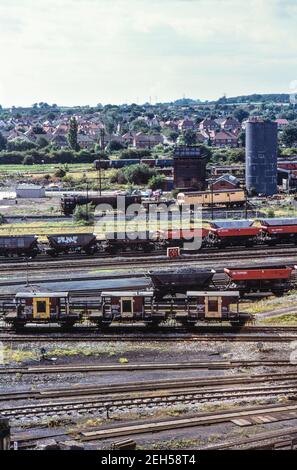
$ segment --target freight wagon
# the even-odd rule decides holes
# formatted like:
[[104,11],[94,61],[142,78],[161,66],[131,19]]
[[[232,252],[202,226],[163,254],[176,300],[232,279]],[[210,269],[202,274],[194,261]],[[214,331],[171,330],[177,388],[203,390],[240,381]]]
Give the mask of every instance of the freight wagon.
[[91,315],[90,320],[100,326],[107,326],[114,322],[143,322],[147,325],[156,327],[161,322],[170,320],[174,320],[186,326],[193,326],[199,321],[205,322],[214,321],[228,321],[232,324],[243,324],[250,316],[240,314],[238,305],[239,297],[239,291],[226,292],[216,291],[196,291],[186,292],[184,298],[179,298],[167,300],[156,299],[154,290],[148,290],[146,291],[110,291],[101,293],[102,303],[102,307],[100,312]]
[[281,243],[293,243],[297,244],[297,218],[277,218],[273,219],[264,219],[260,220],[261,228],[261,235],[263,242],[268,244],[272,246]]
[[243,207],[246,202],[246,195],[244,190],[240,189],[234,189],[230,190],[210,191],[199,191],[195,192],[179,193],[177,196],[177,206],[188,205],[199,205],[205,207],[215,206],[234,207]]
[[20,257],[25,256],[33,258],[40,252],[38,245],[38,240],[37,242],[38,237],[34,235],[24,235],[22,236],[0,236],[0,255],[6,257],[15,256],[15,255]]
[[187,268],[181,268],[175,271],[163,269],[151,271],[148,274],[157,297],[163,298],[167,295],[174,295],[178,293],[184,293],[188,290],[194,289],[197,290],[199,289],[204,290],[209,287],[215,273],[215,270],[206,268],[204,269],[185,267]]
[[89,255],[91,255],[98,251],[98,246],[97,242],[96,235],[92,233],[87,233],[79,234],[66,234],[48,235],[47,238],[50,246],[46,249],[46,253],[53,257],[57,256],[62,253],[64,254],[71,253],[81,253],[83,252]]
[[253,220],[244,220],[228,221],[224,220],[220,221],[211,221],[210,223],[211,227],[209,233],[208,242],[209,240],[210,245],[219,247],[224,248],[230,246],[252,246],[256,244],[261,230],[260,227],[253,226]]
[[149,252],[153,251],[155,248],[155,242],[150,239],[150,234],[147,232],[143,232],[137,233],[137,237],[138,238],[134,237],[135,233],[131,233],[131,237],[125,233],[115,232],[110,232],[105,235],[106,240],[103,243],[103,250],[110,254],[115,254],[119,252],[123,252],[127,251],[138,252],[138,251]]
[[[189,291],[180,297],[165,299],[157,299],[153,289],[141,291],[111,291],[101,292],[96,306],[85,308],[90,322],[104,328],[114,322],[136,323],[141,322],[149,326],[156,326],[163,321],[174,320],[186,326],[194,326],[198,321],[207,322],[212,321],[217,322],[228,321],[234,324],[242,324],[251,317],[239,312],[239,291]],[[5,321],[16,329],[21,329],[28,323],[41,324],[58,323],[64,328],[70,328],[82,321],[81,307],[70,301],[68,292],[35,292],[22,292],[15,296],[15,307],[13,311],[5,316]]]
[[38,292],[34,293],[30,292],[22,292],[15,295],[15,300],[16,306],[14,311],[8,314],[5,319],[7,323],[11,324],[16,328],[21,328],[25,326],[25,324],[31,322],[39,324],[50,323],[58,323],[63,327],[70,327],[81,320],[81,313],[76,313],[70,307],[69,292]]
[[[110,195],[112,196],[78,196],[74,195],[70,196],[66,196],[64,195],[61,200],[61,206],[62,212],[66,215],[72,215],[77,205],[85,205],[90,203],[94,205],[95,207],[101,204],[110,206],[111,209],[116,210],[120,209],[126,211],[127,207],[132,204],[141,204],[141,196],[134,195],[122,196]],[[119,208],[118,205],[124,206]],[[102,208],[107,211],[107,206],[106,208]]]
[[267,267],[262,267],[224,268],[224,272],[226,273],[229,279],[228,287],[232,289],[238,289],[242,297],[245,293],[256,292],[267,292],[271,291],[274,295],[281,296],[290,289],[291,285],[290,282],[293,268],[285,266],[269,266]]
[[[209,230],[203,227],[202,228],[188,229],[163,230],[156,231],[154,235],[156,240],[160,241],[164,246],[169,247],[175,246],[178,247],[184,247],[186,243],[192,243],[198,240],[201,244],[200,248],[205,247],[209,233]],[[196,251],[196,243],[193,247]]]

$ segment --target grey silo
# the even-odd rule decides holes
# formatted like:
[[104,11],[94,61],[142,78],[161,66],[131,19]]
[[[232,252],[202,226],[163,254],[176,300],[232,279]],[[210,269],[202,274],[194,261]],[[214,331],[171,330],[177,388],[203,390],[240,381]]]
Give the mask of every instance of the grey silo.
[[277,193],[277,124],[278,123],[256,119],[247,122],[246,129],[246,186],[248,191],[254,189],[257,193],[261,193],[267,195],[272,195]]

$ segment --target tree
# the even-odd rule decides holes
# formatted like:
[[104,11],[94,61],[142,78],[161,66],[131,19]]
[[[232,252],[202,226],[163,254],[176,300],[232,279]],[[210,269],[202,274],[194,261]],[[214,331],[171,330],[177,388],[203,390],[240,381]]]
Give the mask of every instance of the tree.
[[244,147],[245,147],[246,139],[246,135],[245,131],[241,131],[238,137],[238,140],[241,146]]
[[195,131],[191,129],[186,129],[188,130],[183,131],[181,136],[179,140],[181,144],[183,144],[187,146],[195,145],[197,141],[196,131],[195,133]]
[[177,139],[179,135],[180,134],[176,131],[172,130],[168,133],[168,137],[172,142],[176,142]]
[[135,164],[137,165],[132,165],[125,168],[124,170],[124,174],[128,182],[134,184],[147,184],[151,177],[155,175],[156,174],[155,170],[151,169],[148,165],[144,164]]
[[23,151],[30,150],[36,148],[36,144],[28,140],[24,139],[17,138],[7,142],[7,149],[10,151]]
[[35,125],[37,126],[32,127],[32,131],[37,135],[46,134],[46,132],[43,128],[43,127],[39,125]]
[[245,110],[242,108],[237,108],[233,113],[233,117],[237,119],[240,123],[241,122],[249,117],[249,112]]
[[283,131],[281,138],[282,143],[287,147],[293,147],[297,142],[297,127],[290,125],[291,126],[287,126]]
[[1,132],[0,133],[0,151],[5,150],[7,145],[7,139],[3,136]]
[[49,144],[48,140],[44,137],[43,136],[39,136],[36,141],[37,146],[40,148],[44,148],[48,146]]
[[78,129],[77,121],[75,117],[71,117],[70,119],[68,135],[68,141],[70,146],[73,150],[78,151],[80,147],[79,147],[77,139]]
[[159,174],[151,177],[148,182],[148,187],[153,190],[162,189],[164,189],[166,179],[164,175],[160,174]]
[[118,151],[118,150],[122,150],[124,147],[121,143],[115,140],[111,140],[107,146],[106,150],[109,152]]

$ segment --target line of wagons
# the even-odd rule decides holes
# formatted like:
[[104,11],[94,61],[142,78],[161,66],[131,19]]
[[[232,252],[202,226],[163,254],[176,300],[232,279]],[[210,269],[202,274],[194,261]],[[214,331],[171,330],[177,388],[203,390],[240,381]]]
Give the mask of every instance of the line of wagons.
[[277,295],[281,295],[290,288],[293,268],[285,266],[270,266],[254,268],[224,268],[228,279],[224,288],[219,289],[213,279],[215,273],[214,269],[182,268],[176,271],[164,270],[155,270],[148,273],[151,283],[147,290],[137,291],[126,290],[112,291],[104,291],[98,294],[98,298],[84,303],[78,302],[71,298],[68,292],[21,292],[17,294],[12,305],[4,307],[5,313],[4,320],[17,329],[22,328],[28,323],[57,323],[67,329],[75,324],[87,320],[101,328],[107,327],[114,322],[144,323],[149,326],[157,327],[160,323],[172,319],[188,327],[193,326],[198,322],[229,322],[233,325],[242,325],[252,317],[248,314],[240,311],[239,302],[244,293],[253,291],[262,292],[270,291]]
[[[138,252],[150,252],[155,250],[174,246],[183,248],[187,247],[191,250],[204,249],[216,249],[240,246],[249,247],[260,245],[274,246],[280,244],[297,244],[297,218],[274,218],[269,219],[263,219],[258,222],[253,220],[213,221],[209,222],[210,227],[190,230],[171,230],[139,233],[136,239],[131,237],[124,233],[106,233],[104,240],[98,240],[94,233],[79,234],[75,233],[47,235],[47,244],[39,243],[37,235],[13,236],[0,236],[0,256],[16,256],[33,258],[39,254],[44,253],[54,257],[60,254],[75,253],[83,253],[91,256],[97,252],[104,252],[110,254],[115,254],[127,251]],[[192,241],[198,240],[198,245]]]

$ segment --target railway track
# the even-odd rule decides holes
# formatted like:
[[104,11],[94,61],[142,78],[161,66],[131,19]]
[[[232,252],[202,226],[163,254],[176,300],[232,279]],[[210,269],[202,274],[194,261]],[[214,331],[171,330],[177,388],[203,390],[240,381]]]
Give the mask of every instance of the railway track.
[[283,449],[290,450],[296,450],[297,442],[297,426],[289,428],[284,428],[277,430],[258,433],[254,436],[249,437],[244,439],[237,439],[225,442],[225,443],[200,448],[200,450],[228,450],[226,449],[235,450],[279,450]]
[[81,373],[112,372],[135,371],[180,370],[198,370],[202,369],[213,370],[222,370],[240,368],[270,367],[275,368],[282,367],[297,367],[292,362],[284,360],[247,360],[243,361],[231,360],[229,361],[191,362],[163,363],[124,364],[106,365],[94,365],[78,364],[70,366],[68,365],[41,366],[15,367],[6,367],[0,368],[0,375],[12,375],[16,374],[29,375],[56,374]]
[[[11,331],[8,326],[0,327],[0,341],[5,342],[60,342],[75,342],[84,341],[89,342],[124,341],[139,342],[143,341],[147,342],[199,341],[230,341],[285,342],[297,340],[297,326],[250,326],[246,327],[218,326],[219,327],[200,326],[194,327],[190,333],[184,328],[172,327],[160,327],[156,333],[152,333],[144,327],[137,326],[133,328],[129,326],[125,327],[110,327],[108,333],[99,331],[96,327],[85,327],[81,328],[77,327],[76,331],[68,332],[62,332],[57,329],[34,327],[28,328],[28,334],[25,332],[16,333]],[[124,336],[119,333],[126,333]]]
[[195,341],[218,342],[226,341],[239,342],[258,342],[262,343],[271,342],[279,343],[283,342],[286,343],[294,341],[297,341],[297,335],[292,335],[288,336],[282,335],[251,335],[233,334],[229,334],[213,335],[203,334],[190,337],[188,336],[177,336],[167,337],[154,336],[132,337],[114,336],[77,336],[76,337],[70,336],[51,337],[47,336],[6,336],[0,335],[0,341],[4,343],[22,343],[27,342],[46,343],[65,342],[69,343],[86,342],[91,342],[95,343],[100,342],[158,342],[167,343],[180,341],[187,342]]
[[[141,421],[137,423],[129,424],[118,424],[114,427],[111,425],[93,429],[87,429],[83,431],[77,430],[75,434],[78,439],[82,441],[93,441],[104,440],[119,437],[136,435],[142,435],[146,433],[157,433],[165,431],[175,430],[224,423],[233,422],[239,419],[251,419],[261,417],[263,421],[270,422],[269,418],[273,416],[275,421],[287,419],[288,420],[296,418],[297,412],[297,403],[290,405],[277,405],[245,406],[229,411],[219,411],[208,413],[200,413],[190,416],[177,418],[147,421]],[[12,435],[12,441],[17,441],[24,447],[32,447],[35,441],[47,437],[48,433],[45,435],[34,436],[18,432]],[[53,431],[50,437],[60,437],[68,433],[64,431]],[[296,432],[296,428],[290,430],[290,434]],[[285,433],[286,429],[281,431]]]
[[147,256],[137,253],[126,254],[121,256],[116,256],[106,255],[87,257],[81,255],[73,257],[61,257],[57,259],[48,259],[20,260],[16,262],[10,259],[4,263],[0,263],[0,272],[23,271],[25,266],[27,271],[53,270],[61,267],[62,262],[64,265],[64,269],[74,268],[87,269],[94,267],[98,268],[98,261],[104,260],[104,264],[100,265],[100,269],[121,269],[138,266],[148,268],[154,265],[160,266],[160,263],[173,266],[186,263],[199,262],[229,261],[233,254],[236,260],[252,259],[257,256],[259,260],[273,257],[284,256],[288,257],[291,263],[297,262],[297,256],[296,247],[289,246],[276,248],[259,246],[260,247],[246,248],[238,247],[238,249],[213,250],[191,254],[183,255],[179,258],[171,259],[167,258],[165,253],[154,252]]
[[[297,374],[273,374],[248,377],[240,376],[229,378],[224,378],[213,377],[205,379],[196,379],[177,381],[150,382],[144,383],[120,385],[112,385],[108,387],[96,387],[86,386],[82,389],[78,389],[49,391],[12,393],[0,395],[0,401],[14,400],[13,407],[2,407],[1,416],[14,420],[44,416],[74,413],[83,414],[102,412],[123,411],[128,408],[145,406],[174,405],[178,403],[187,404],[214,401],[223,401],[233,399],[252,399],[262,397],[295,397],[297,392]],[[28,398],[38,400],[38,402],[16,406],[16,400],[23,400]],[[43,402],[49,399],[59,398],[59,401]],[[290,382],[288,383],[276,384],[272,382]],[[238,385],[234,389],[231,385]]]

